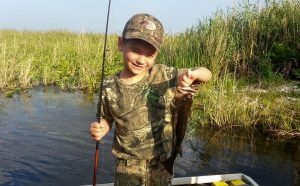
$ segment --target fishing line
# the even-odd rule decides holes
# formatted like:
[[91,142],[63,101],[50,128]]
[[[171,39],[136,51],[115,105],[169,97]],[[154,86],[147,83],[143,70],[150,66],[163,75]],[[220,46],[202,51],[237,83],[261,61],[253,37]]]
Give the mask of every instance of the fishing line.
[[[109,0],[108,8],[107,13],[106,27],[105,32],[104,44],[103,51],[102,65],[101,76],[100,90],[99,101],[99,105],[98,109],[99,113],[98,121],[100,124],[101,116],[102,98],[102,93],[104,77],[105,61],[106,53],[107,35],[108,30],[109,16],[110,12],[111,0]],[[98,164],[99,148],[99,141],[97,141],[96,144],[96,148],[94,164],[93,184],[93,186],[97,185],[96,184],[96,180]]]

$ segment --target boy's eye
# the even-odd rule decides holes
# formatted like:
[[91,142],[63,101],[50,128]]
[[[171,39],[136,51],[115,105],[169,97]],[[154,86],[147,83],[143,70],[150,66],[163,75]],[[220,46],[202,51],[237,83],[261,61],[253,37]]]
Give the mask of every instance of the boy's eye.
[[135,48],[134,49],[133,47],[132,52],[139,53],[141,51],[139,50]]
[[153,58],[155,55],[156,54],[149,54],[147,57]]
[[141,55],[145,55],[147,57],[151,58],[155,57],[156,53],[155,52],[151,52],[147,53],[149,52],[144,52],[141,50],[137,48],[132,48],[131,51],[137,54]]
[[156,56],[157,52],[155,51],[151,52],[149,52],[148,57],[152,57],[152,58]]

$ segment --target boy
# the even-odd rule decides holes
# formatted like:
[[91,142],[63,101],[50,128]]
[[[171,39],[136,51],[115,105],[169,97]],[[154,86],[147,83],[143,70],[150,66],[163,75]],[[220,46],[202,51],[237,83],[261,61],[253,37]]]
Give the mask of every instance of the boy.
[[182,90],[186,87],[189,87],[194,81],[205,82],[209,81],[211,77],[211,72],[207,69],[203,67],[195,68],[195,70],[183,70],[179,71],[173,67],[168,67],[154,63],[163,40],[164,31],[161,22],[154,17],[148,14],[137,14],[130,18],[126,24],[123,31],[122,36],[118,38],[118,44],[119,50],[123,53],[124,69],[120,72],[111,77],[107,77],[104,82],[101,111],[98,109],[97,116],[101,113],[100,123],[96,122],[92,123],[90,129],[91,137],[96,140],[99,140],[108,133],[112,127],[112,123],[115,123],[115,128],[112,152],[116,158],[115,181],[115,185],[170,185],[172,176],[165,168],[163,164],[165,160],[171,156],[173,139],[173,133],[171,109],[173,100],[176,90]]

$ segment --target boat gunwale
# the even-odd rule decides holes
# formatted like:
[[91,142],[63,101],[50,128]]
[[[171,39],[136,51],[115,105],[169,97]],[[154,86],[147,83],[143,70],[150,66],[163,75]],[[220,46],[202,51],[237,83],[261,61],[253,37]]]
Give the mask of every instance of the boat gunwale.
[[[199,176],[183,177],[173,178],[172,181],[172,185],[176,185],[193,184],[200,184],[216,182],[221,181],[239,180],[242,180],[246,182],[252,186],[259,186],[252,178],[242,173],[237,173],[233,174],[225,174],[215,175]],[[114,183],[105,183],[103,184],[96,184],[96,186],[114,186]],[[90,185],[82,185],[85,186],[92,186]]]

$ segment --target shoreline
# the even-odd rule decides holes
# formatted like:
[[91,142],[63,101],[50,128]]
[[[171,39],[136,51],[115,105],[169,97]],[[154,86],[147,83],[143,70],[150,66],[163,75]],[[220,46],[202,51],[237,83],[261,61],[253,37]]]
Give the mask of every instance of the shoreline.
[[[277,137],[288,138],[296,138],[300,137],[300,129],[282,128],[278,127],[278,120],[274,119],[273,124],[271,119],[268,124],[259,124],[260,120],[257,120],[257,115],[249,115],[247,116],[249,120],[255,120],[258,122],[251,125],[243,123],[231,123],[227,122],[226,124],[220,125],[210,118],[212,116],[206,113],[207,109],[204,104],[199,104],[203,102],[201,97],[196,96],[194,99],[193,111],[190,121],[191,128],[196,131],[200,127],[212,127],[218,130],[234,129],[243,129],[253,131],[258,131],[265,134]],[[267,89],[254,89],[255,85],[253,85],[243,88],[235,93],[229,93],[232,95],[242,95],[241,100],[247,101],[244,103],[245,105],[258,104],[254,107],[263,111],[264,104],[263,106],[257,98],[257,96],[248,96],[252,94],[258,95],[258,97],[268,97],[268,95],[275,94],[279,95],[280,99],[285,99],[285,102],[289,104],[300,104],[300,82],[292,81],[288,83],[283,85],[270,87]],[[4,99],[8,99],[12,98],[17,95],[21,95],[27,97],[31,97],[30,89],[41,88],[45,91],[52,87],[61,91],[72,93],[75,92],[79,92],[88,97],[94,97],[99,93],[89,93],[86,91],[79,89],[71,89],[73,90],[63,89],[56,85],[40,85],[27,88],[5,89],[0,90],[0,95],[3,94]],[[296,119],[300,119],[300,110],[295,110],[294,120],[299,121]],[[206,121],[202,116],[206,114]],[[300,124],[295,123],[295,126],[299,126]],[[214,111],[216,115],[221,114]],[[212,100],[206,100],[208,103]],[[227,120],[230,121],[238,121],[236,120]],[[242,117],[237,115],[234,117]],[[257,109],[255,112],[259,112]],[[241,112],[240,115],[244,115]],[[227,100],[222,100],[225,102]],[[201,94],[201,91],[198,93]],[[293,97],[289,96],[292,95]],[[203,118],[199,119],[201,117]]]

